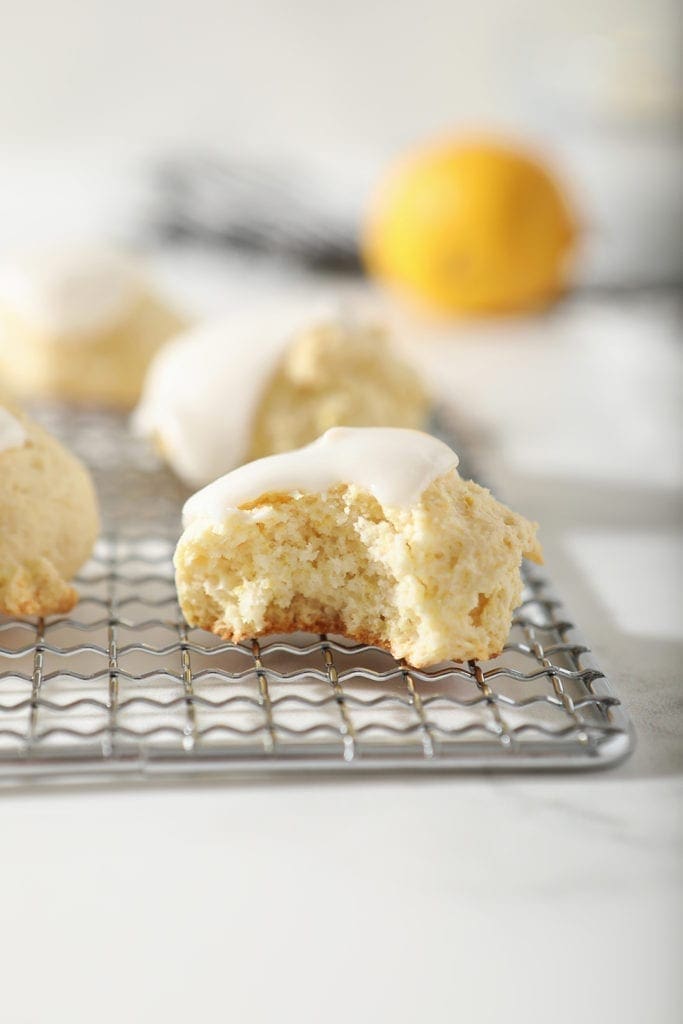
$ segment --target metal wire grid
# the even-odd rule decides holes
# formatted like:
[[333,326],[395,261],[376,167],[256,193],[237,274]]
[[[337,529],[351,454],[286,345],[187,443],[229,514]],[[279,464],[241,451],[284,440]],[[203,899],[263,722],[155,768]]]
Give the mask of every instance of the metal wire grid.
[[0,781],[117,779],[303,770],[594,767],[615,762],[630,750],[631,734],[627,717],[540,570],[526,569],[525,597],[502,655],[490,663],[445,663],[420,672],[376,649],[329,635],[274,636],[235,646],[185,624],[178,608],[171,562],[182,490],[115,418],[83,413],[65,422],[60,411],[43,411],[43,418],[91,458],[104,502],[107,531],[77,582],[82,598],[71,616],[32,621],[0,619]]

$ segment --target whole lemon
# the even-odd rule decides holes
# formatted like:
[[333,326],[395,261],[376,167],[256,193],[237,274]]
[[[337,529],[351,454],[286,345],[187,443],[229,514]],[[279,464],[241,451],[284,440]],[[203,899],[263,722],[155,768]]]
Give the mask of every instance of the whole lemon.
[[411,154],[389,170],[372,199],[365,224],[362,245],[366,266],[372,274],[436,309],[447,312],[480,313],[524,310],[546,304],[561,292],[565,284],[568,258],[576,236],[575,221],[561,189],[548,170],[537,160],[509,146],[490,141],[456,141],[433,145]]

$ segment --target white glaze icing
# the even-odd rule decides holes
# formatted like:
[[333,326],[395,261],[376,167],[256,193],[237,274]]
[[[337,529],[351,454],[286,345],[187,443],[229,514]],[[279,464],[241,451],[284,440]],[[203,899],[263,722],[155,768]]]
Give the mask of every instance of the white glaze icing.
[[0,304],[35,329],[44,332],[53,342],[99,331],[114,324],[125,315],[140,295],[141,280],[133,261],[116,252],[75,248],[61,250],[54,249],[32,254],[0,268]]
[[21,447],[26,443],[27,437],[27,433],[21,422],[6,409],[0,405],[0,453],[7,450]]
[[222,521],[229,512],[268,493],[324,493],[337,484],[353,484],[371,493],[386,507],[408,507],[419,501],[421,495],[433,480],[458,465],[458,456],[443,442],[423,432],[400,428],[361,428],[335,427],[310,444],[294,451],[267,457],[242,466],[215,481],[189,498],[183,509],[183,527],[197,520]]
[[337,316],[339,311],[330,303],[304,305],[277,305],[258,312],[238,313],[196,327],[173,340],[158,353],[148,373],[141,401],[133,417],[134,429],[141,434],[156,439],[173,469],[188,484],[197,488],[241,463],[247,455],[254,416],[265,387],[286,347],[298,331]]

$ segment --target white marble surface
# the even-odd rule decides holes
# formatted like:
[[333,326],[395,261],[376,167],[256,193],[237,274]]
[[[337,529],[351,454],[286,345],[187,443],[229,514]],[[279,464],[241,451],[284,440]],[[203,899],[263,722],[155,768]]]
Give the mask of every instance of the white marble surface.
[[[457,426],[471,434],[487,471],[512,503],[541,521],[550,572],[634,718],[639,745],[626,764],[602,774],[281,782],[146,789],[0,793],[2,1018],[9,1022],[76,1021],[453,1021],[654,1022],[670,1024],[680,1019],[682,782],[681,639],[673,606],[681,607],[681,579],[670,567],[680,554],[680,349],[676,311],[669,298],[625,298],[575,301],[545,319],[488,329],[460,328],[453,339],[422,338],[422,353]],[[163,260],[158,265],[162,280],[185,283],[187,304],[214,312],[246,287],[222,266]],[[264,282],[249,278],[255,294]]]

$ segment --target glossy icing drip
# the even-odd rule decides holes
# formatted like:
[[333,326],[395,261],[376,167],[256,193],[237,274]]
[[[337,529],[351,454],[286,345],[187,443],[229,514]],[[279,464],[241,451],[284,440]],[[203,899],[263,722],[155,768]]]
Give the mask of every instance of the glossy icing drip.
[[186,502],[183,512],[184,527],[199,519],[221,522],[228,512],[270,493],[324,493],[337,484],[353,484],[373,494],[384,507],[408,507],[418,502],[425,489],[437,478],[458,465],[458,456],[443,442],[421,431],[396,428],[358,428],[338,427],[329,430],[310,445],[293,451],[264,458],[240,467],[199,491]]
[[256,313],[236,314],[194,328],[168,344],[156,357],[149,372],[141,401],[133,417],[135,430],[156,440],[175,472],[190,485],[199,486],[242,463],[248,451],[253,421],[259,401],[280,357],[297,332],[332,317],[331,306],[277,306]]

